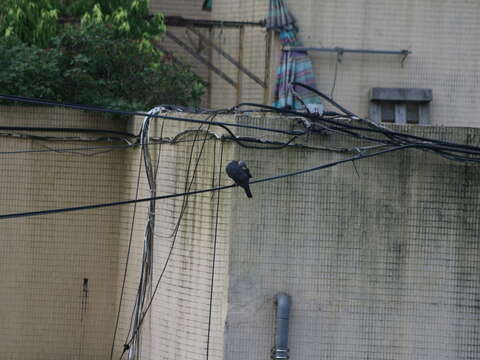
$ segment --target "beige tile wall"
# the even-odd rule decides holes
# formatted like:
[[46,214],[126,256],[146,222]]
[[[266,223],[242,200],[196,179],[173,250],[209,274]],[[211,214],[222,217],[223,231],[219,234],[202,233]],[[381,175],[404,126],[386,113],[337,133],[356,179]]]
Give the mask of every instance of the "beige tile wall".
[[[478,168],[414,150],[356,162],[359,175],[349,163],[320,172],[251,186],[255,198],[247,200],[240,189],[221,191],[217,216],[217,195],[209,193],[190,197],[186,204],[181,197],[157,202],[154,281],[160,277],[175,239],[170,259],[143,330],[143,359],[205,358],[208,338],[210,359],[265,359],[273,344],[273,295],[284,290],[293,297],[290,344],[292,358],[427,359],[478,358],[480,248],[478,244],[480,191]],[[109,357],[130,236],[134,205],[0,221],[0,343],[5,359],[104,359]],[[2,154],[1,214],[91,204],[135,198],[140,155],[137,148],[87,156],[62,152]],[[290,148],[279,151],[248,150],[217,142],[200,135],[186,135],[175,145],[152,147],[154,158],[159,155],[158,195],[185,191],[185,182],[191,190],[232,183],[223,172],[223,164],[232,159],[245,159],[256,179],[330,162],[346,155]],[[0,123],[6,125],[81,127],[127,130],[137,134],[141,118],[129,122],[68,111],[1,107]],[[138,281],[147,203],[137,205],[127,275],[114,357],[118,359],[127,333]],[[395,127],[416,134],[479,146],[478,128]],[[63,148],[80,146],[76,143],[54,143],[1,136],[0,151],[45,149],[44,145]],[[198,129],[198,124],[154,121],[151,135],[171,138],[185,129]],[[236,121],[265,126],[290,128],[289,118],[240,117]],[[313,146],[353,146],[358,144],[335,137],[320,137],[308,138]],[[138,197],[149,197],[146,179],[141,175]],[[177,237],[171,236],[184,206],[184,212]],[[216,120],[232,122],[234,118],[220,115]],[[241,130],[242,135],[264,135],[247,130]],[[88,278],[88,293],[83,292],[83,280]],[[211,293],[214,253],[216,262]],[[212,312],[209,333],[210,299]]]
[[[106,209],[0,221],[0,304],[0,341],[3,359],[105,359],[111,340],[118,289],[117,282],[120,240],[123,236],[118,221],[122,208],[115,207]],[[111,152],[91,157],[68,153],[42,152],[2,155],[1,170],[2,178],[0,207],[2,214],[83,205],[120,200],[122,196],[124,152]],[[77,111],[71,112],[24,107],[10,108],[3,106],[0,112],[0,123],[4,126],[32,126],[101,128],[123,130],[122,122]],[[99,146],[101,143],[51,142],[0,137],[0,151],[25,150],[47,150],[45,146],[61,148],[72,148],[86,146]],[[88,279],[88,292],[84,292],[83,279]],[[57,136],[84,135],[78,134],[56,133]]]
[[[134,205],[0,221],[0,343],[4,359],[108,359],[110,354],[127,258],[128,268],[113,357],[118,359],[127,335],[138,283],[147,213],[147,202]],[[207,340],[210,335],[209,358],[222,358],[224,327],[228,244],[226,234],[228,227],[229,194],[222,193],[219,203],[219,220],[217,224],[217,197],[207,194],[191,197],[185,205],[182,198],[159,201],[154,244],[154,287],[165,265],[173,241],[174,247],[150,312],[142,328],[142,357],[147,358],[197,358],[205,355]],[[31,211],[150,197],[142,163],[138,195],[136,190],[140,156],[138,147],[88,156],[70,152],[32,152],[2,155],[2,184],[0,192],[0,213]],[[152,157],[160,156],[157,194],[162,195],[185,191],[185,178],[189,179],[187,188],[194,190],[228,182],[219,164],[222,154],[220,144],[202,134],[183,136],[177,145],[151,145]],[[9,126],[99,128],[138,133],[142,119],[127,122],[78,111],[48,110],[39,108],[2,106],[0,110],[0,125]],[[25,140],[12,137],[0,136],[0,151],[24,150],[33,151],[119,144],[115,142],[90,142]],[[162,126],[160,120],[153,120],[150,136],[172,138],[184,129],[199,129],[197,124],[169,122]],[[210,304],[214,248],[216,260],[211,313]],[[172,236],[183,206],[185,206],[177,237]],[[54,135],[90,137],[95,135],[59,133]],[[222,159],[230,159],[229,147],[225,146]],[[88,278],[88,293],[83,292],[84,278]],[[193,157],[187,172],[191,152]],[[132,242],[129,256],[130,233]]]
[[[401,67],[401,56],[389,55],[346,54],[338,68],[334,98],[351,110],[365,117],[368,113],[368,92],[371,87],[412,87],[433,89],[431,124],[445,126],[478,126],[477,115],[480,109],[478,104],[480,76],[479,62],[480,48],[477,40],[480,34],[480,6],[477,1],[465,0],[458,1],[378,0],[328,0],[324,1],[296,0],[286,2],[297,19],[301,38],[307,46],[398,50],[407,48],[413,52]],[[212,14],[214,19],[258,21],[265,18],[268,8],[268,1],[243,1],[224,0],[215,2]],[[265,31],[258,28],[251,28],[247,33],[245,44],[245,62],[252,71],[263,79],[265,64]],[[332,53],[319,53],[311,52],[319,89],[330,95],[334,80],[336,55]],[[214,96],[213,107],[233,106],[237,99],[236,90],[214,75],[213,90]],[[240,99],[247,101],[262,102],[262,92],[256,83],[244,77],[244,90]],[[224,32],[226,39],[218,41],[235,56],[238,47],[236,43],[238,36],[233,32]],[[234,77],[236,71],[217,55],[215,63]],[[271,61],[274,69],[278,61],[279,45],[277,41],[276,52]],[[274,87],[274,78],[270,84]]]
[[[335,1],[286,1],[297,18],[301,31],[301,36],[307,46],[314,46],[383,49],[409,49],[414,53],[406,59],[403,69],[400,64],[400,56],[366,55],[346,54],[339,67],[335,99],[363,116],[368,114],[368,90],[372,87],[412,87],[433,89],[433,97],[431,117],[433,125],[452,126],[480,126],[476,115],[480,109],[477,100],[480,93],[480,67],[479,63],[480,47],[477,40],[480,34],[480,3],[468,0],[457,1],[371,0],[357,1],[349,0]],[[318,84],[323,91],[330,92],[333,81],[335,54],[312,53]]]
[[[413,149],[355,162],[358,174],[351,162],[313,173],[252,185],[253,200],[246,199],[242,191],[233,191],[232,223],[230,249],[228,313],[225,334],[225,359],[267,359],[274,344],[275,312],[274,300],[277,293],[286,291],[292,298],[289,337],[290,359],[393,359],[397,360],[478,358],[480,341],[477,335],[480,322],[478,302],[480,298],[480,247],[478,242],[480,194],[479,167],[449,161],[435,155]],[[328,163],[344,158],[349,155],[326,152],[294,150],[258,151],[238,148],[233,157],[246,160],[255,178],[263,178]],[[395,130],[402,130],[412,134],[476,145],[480,145],[478,129],[396,126]],[[310,145],[351,147],[355,143],[333,135],[329,138],[315,136],[309,140]],[[246,118],[241,121],[261,125],[279,125],[279,118],[266,121]]]
[[209,19],[211,16],[211,12],[202,10],[203,0],[150,0],[150,10],[153,12],[161,12],[166,15],[175,16],[181,16],[186,18],[205,19]]

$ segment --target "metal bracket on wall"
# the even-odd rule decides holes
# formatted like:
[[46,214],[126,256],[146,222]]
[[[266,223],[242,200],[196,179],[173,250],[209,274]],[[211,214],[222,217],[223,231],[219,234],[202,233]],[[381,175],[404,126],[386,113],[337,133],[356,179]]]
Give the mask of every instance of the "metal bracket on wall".
[[183,48],[192,56],[200,62],[209,68],[215,73],[232,86],[236,88],[237,86],[236,82],[232,79],[226,74],[198,53],[188,45],[168,30],[165,33],[166,36]]
[[341,63],[343,59],[344,51],[340,49],[340,50],[337,51],[337,62],[340,63]]
[[184,27],[188,25],[197,27],[212,28],[218,27],[219,28],[236,28],[244,26],[265,27],[265,22],[263,21],[256,22],[246,21],[239,21],[217,20],[194,19],[188,18],[184,18],[180,16],[165,16],[165,24],[168,26],[175,26]]
[[[242,72],[257,83],[262,87],[265,88],[266,84],[254,74],[249,70],[241,63],[243,61],[238,61],[225,51],[219,46],[218,46],[200,32],[190,25],[186,25],[187,30],[198,36],[203,42],[207,46],[212,48],[225,58],[228,61],[234,65],[238,70]],[[244,39],[240,38],[239,42],[242,43]],[[242,31],[243,27],[240,28]]]
[[[171,61],[179,66],[187,68],[189,66],[180,60],[171,52],[157,42],[155,44],[156,48],[162,52],[169,57]],[[197,74],[196,75],[198,76],[199,80],[204,86],[208,87],[210,86],[208,82],[204,80]]]
[[[205,65],[209,69],[208,73],[209,83],[211,83],[211,73],[213,72],[236,89],[237,93],[237,102],[240,102],[242,94],[242,78],[244,74],[259,85],[263,90],[264,103],[268,103],[271,90],[270,83],[271,50],[273,40],[272,31],[267,30],[266,34],[265,65],[265,72],[263,80],[247,68],[243,63],[245,32],[245,27],[265,27],[265,21],[256,22],[238,21],[226,21],[195,19],[188,19],[176,16],[166,16],[165,21],[167,26],[182,27],[186,28],[185,36],[189,39],[190,45],[183,41],[170,31],[166,30],[166,36],[182,48],[199,62]],[[226,28],[237,28],[239,31],[238,59],[236,59],[228,53],[220,46],[214,43],[212,33],[212,29],[219,28],[223,30],[224,26]],[[237,70],[237,82],[219,68],[213,65],[212,56],[214,50],[225,59],[235,66]],[[208,59],[198,53],[206,48],[208,49]],[[198,38],[198,45],[190,38],[189,34],[195,34]],[[208,29],[208,36],[199,31],[199,27]],[[211,104],[211,87],[209,87],[208,99],[208,103]]]
[[351,53],[374,54],[399,55],[403,55],[401,62],[402,67],[408,55],[412,53],[411,51],[406,49],[398,50],[384,50],[362,49],[351,49],[339,47],[330,48],[324,47],[284,47],[282,51],[307,51],[330,52],[337,52],[337,61],[341,63],[344,53]]

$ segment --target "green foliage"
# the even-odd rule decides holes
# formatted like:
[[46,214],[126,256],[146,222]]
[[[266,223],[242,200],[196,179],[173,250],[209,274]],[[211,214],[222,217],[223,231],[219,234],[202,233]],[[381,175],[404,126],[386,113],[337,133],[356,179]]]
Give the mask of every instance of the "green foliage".
[[[154,46],[154,41],[165,29],[162,15],[148,16],[148,0],[0,0],[0,87],[3,93],[52,99],[63,101],[134,110],[151,108],[159,103],[172,103],[197,107],[204,88],[199,78],[188,69],[176,65],[165,59]],[[75,16],[80,21],[73,25],[58,26],[58,18]]]
[[47,45],[51,37],[57,34],[58,30],[58,12],[59,14],[58,2],[54,0],[3,0],[0,4],[0,36],[7,37],[15,37],[28,44],[35,44],[42,47]]
[[140,39],[145,42],[151,41],[165,31],[162,14],[149,15],[148,0],[66,0],[62,1],[56,0],[1,0],[0,5],[0,36],[15,36],[25,43],[45,47],[53,36],[58,35],[62,30],[58,23],[59,17],[73,17],[81,20],[82,25],[88,26],[93,25],[107,24],[115,30],[116,36]]
[[59,100],[61,91],[60,84],[58,80],[60,76],[59,64],[60,52],[55,49],[42,49],[24,44],[10,36],[9,38],[0,38],[0,89],[4,92],[17,95],[26,95],[34,97]]
[[133,39],[123,40],[118,40],[116,30],[106,26],[93,24],[79,29],[71,27],[60,37],[55,42],[57,47],[63,54],[59,65],[63,72],[64,82],[62,87],[65,100],[95,105],[109,106],[132,110],[149,108],[156,105],[160,102],[194,106],[198,106],[203,89],[198,77],[188,70],[175,65],[163,59],[162,54],[154,49],[145,49],[142,45],[142,41]]
[[[62,0],[62,15],[69,16],[80,17],[89,12],[97,5],[100,6],[102,13],[111,14],[120,8],[127,8],[132,7],[141,10],[142,15],[148,14],[148,1],[142,0],[139,1],[135,0]],[[138,4],[131,5],[136,2]]]
[[162,14],[158,14],[151,16],[149,15],[148,2],[143,0],[125,0],[121,1],[117,0],[118,5],[114,7],[102,5],[102,3],[97,3],[82,15],[82,24],[88,25],[95,24],[110,24],[116,32],[117,36],[132,38],[153,40],[157,36],[165,31],[165,27]]

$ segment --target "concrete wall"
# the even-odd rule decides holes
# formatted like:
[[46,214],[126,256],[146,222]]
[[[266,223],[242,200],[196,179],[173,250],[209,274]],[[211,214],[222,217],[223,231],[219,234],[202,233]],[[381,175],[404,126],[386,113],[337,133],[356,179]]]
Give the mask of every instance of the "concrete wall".
[[[203,195],[159,201],[157,205],[154,281],[158,279],[174,246],[150,313],[143,327],[143,359],[205,358],[209,340],[209,359],[266,359],[273,344],[274,295],[286,290],[293,298],[290,345],[292,358],[373,359],[438,359],[479,358],[480,247],[478,242],[480,193],[479,167],[456,163],[414,150],[356,162],[358,177],[351,163],[306,175],[251,186],[254,198],[250,201],[239,188]],[[147,207],[147,203],[118,207],[1,221],[0,284],[0,346],[6,359],[102,359],[109,358],[133,220],[132,242],[114,357],[118,358],[128,331],[138,280]],[[45,209],[136,198],[140,154],[138,148],[87,156],[64,153],[30,153],[2,155],[1,213]],[[222,169],[230,159],[245,159],[256,179],[341,159],[345,154],[288,148],[278,151],[248,150],[199,135],[185,134],[177,144],[152,147],[152,155],[159,158],[158,196],[230,183]],[[50,112],[25,108],[1,108],[0,123],[14,125],[96,127],[138,132],[141,119],[128,122],[62,110]],[[478,145],[480,140],[478,129],[405,126],[400,129],[413,134]],[[44,142],[0,136],[1,150],[79,147],[86,144]],[[198,124],[155,121],[150,135],[171,138],[186,129],[198,129]],[[239,117],[237,121],[289,129],[292,121],[286,118]],[[348,147],[358,145],[338,137],[309,137],[309,145]],[[146,178],[140,176],[138,197],[149,196]],[[82,281],[89,278],[88,299],[84,295]],[[172,235],[184,207],[177,237]],[[218,116],[217,121],[235,121],[231,116]],[[212,307],[210,333],[208,327],[211,300]],[[217,127],[208,130],[221,133]]]
[[[122,208],[110,208],[99,211],[15,219],[0,222],[0,337],[1,357],[5,359],[105,359],[111,340],[118,288],[116,283],[119,259],[119,246],[123,233],[117,222]],[[1,154],[1,191],[0,210],[2,214],[15,212],[40,210],[119,200],[122,195],[125,152],[111,152],[96,156],[83,156],[70,153],[42,152],[29,152],[14,154]],[[105,118],[80,112],[50,111],[38,108],[1,106],[0,124],[10,126],[107,128],[121,130],[123,124]],[[45,146],[61,148],[70,148],[99,145],[99,143],[55,142],[0,136],[0,151],[26,150],[30,151],[47,150]],[[49,133],[58,136],[85,136],[85,134]],[[84,292],[84,279],[88,279],[88,292]],[[45,135],[36,131],[34,135]]]
[[[221,359],[223,355],[223,332],[226,307],[228,266],[229,194],[222,192],[220,199],[210,193],[186,198],[178,197],[157,202],[154,244],[153,289],[161,273],[164,272],[149,314],[142,328],[142,357],[146,359],[198,359],[206,356],[208,342],[209,359]],[[157,181],[157,196],[207,188],[227,182],[219,161],[231,157],[231,147],[223,147],[204,133],[193,133],[180,136],[178,144],[151,145],[152,159],[160,164]],[[133,239],[117,340],[115,346],[117,358],[123,346],[130,325],[130,316],[137,291],[145,228],[148,212],[147,203],[137,205],[132,239]],[[171,139],[186,130],[199,129],[197,124],[153,120],[150,136]],[[124,167],[125,199],[136,198],[136,183],[139,166],[139,150],[130,151]],[[123,209],[122,218],[118,219],[125,233],[129,235],[134,209],[130,207]],[[128,239],[124,238],[121,244],[119,266],[119,289],[128,251]],[[142,164],[138,198],[150,196]],[[143,119],[137,118],[127,127],[131,132],[138,133]],[[233,121],[222,116],[219,121]],[[210,298],[212,302],[212,312],[210,315]],[[219,215],[217,223],[217,210]]]
[[[286,292],[293,297],[289,346],[291,359],[441,359],[478,358],[480,321],[480,250],[479,241],[480,171],[478,167],[455,163],[424,152],[411,150],[355,162],[359,176],[350,163],[314,173],[253,186],[254,200],[248,200],[240,190],[233,191],[230,248],[229,297],[225,341],[225,359],[265,359],[269,357],[274,335],[274,297],[279,292]],[[346,156],[333,153],[293,150],[263,152],[238,149],[233,158],[246,159],[255,178],[262,178],[338,160]],[[396,127],[411,134],[478,145],[480,141],[478,129],[419,127]],[[352,147],[353,143],[334,136],[330,139],[320,138],[310,139],[309,144]],[[260,121],[256,124],[271,124]]]
[[[128,267],[113,358],[119,359],[130,325],[130,319],[138,283],[147,213],[147,203],[87,211],[0,221],[0,343],[3,359],[108,359],[110,355],[126,263]],[[168,265],[149,314],[142,328],[142,358],[174,358],[195,359],[205,356],[207,339],[210,335],[209,358],[221,358],[223,353],[223,327],[225,315],[228,244],[226,235],[229,219],[224,210],[229,202],[229,194],[222,192],[220,200],[210,194],[189,198],[185,204],[181,198],[158,202],[155,243],[154,282],[156,282],[169,258]],[[65,149],[125,144],[113,141],[87,141],[102,134],[34,132],[35,135],[68,136],[81,137],[83,141],[25,139],[0,130],[1,173],[0,214],[83,205],[146,197],[150,196],[142,164],[137,190],[140,156],[139,148],[114,150],[42,152],[49,149]],[[178,145],[151,145],[153,159],[160,157],[161,170],[158,175],[158,195],[185,191],[185,178],[191,191],[212,186],[212,176],[222,183],[226,181],[223,171],[219,166],[221,157],[230,158],[229,149],[207,138],[200,156],[204,134],[182,136]],[[0,126],[67,127],[105,129],[138,133],[142,118],[130,120],[113,119],[80,111],[2,106],[0,110]],[[186,129],[198,129],[198,125],[156,122],[152,123],[151,136],[171,138]],[[182,212],[178,235],[172,235]],[[211,293],[214,249],[216,262]],[[2,153],[15,150],[28,151],[15,154]],[[84,291],[84,279],[88,279],[88,292]],[[217,203],[221,217],[216,223]],[[213,312],[209,312],[212,293]],[[210,332],[206,331],[211,316]]]

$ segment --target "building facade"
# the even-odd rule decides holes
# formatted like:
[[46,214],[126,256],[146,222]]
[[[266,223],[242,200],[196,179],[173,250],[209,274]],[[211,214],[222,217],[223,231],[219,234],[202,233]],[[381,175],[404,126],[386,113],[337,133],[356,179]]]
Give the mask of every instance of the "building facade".
[[[480,355],[480,248],[479,243],[480,167],[452,161],[428,152],[406,150],[356,161],[358,174],[350,163],[297,176],[252,184],[253,200],[239,188],[157,200],[153,252],[153,300],[141,329],[141,359],[232,360],[269,358],[275,335],[275,298],[278,293],[288,293],[292,300],[288,346],[291,358],[430,360],[478,359]],[[113,358],[118,360],[131,335],[132,314],[139,284],[149,205],[144,203],[1,220],[0,337],[3,358],[15,360],[58,359],[109,359],[113,347]],[[38,140],[39,132],[34,140],[2,135],[0,145],[2,153],[19,150],[3,160],[1,214],[7,214],[151,197],[139,147],[85,155],[60,149],[82,149],[77,140],[68,141]],[[154,163],[160,164],[156,184],[159,196],[232,184],[223,169],[230,159],[245,159],[255,180],[345,159],[345,153],[333,149],[358,147],[358,140],[341,136],[310,135],[307,143],[318,150],[287,147],[277,150],[246,149],[218,139],[225,131],[215,126],[203,132],[196,124],[155,119],[149,134],[166,142],[151,148]],[[142,118],[124,122],[78,111],[1,107],[0,125],[96,128],[139,133]],[[480,129],[393,125],[393,129],[414,135],[479,146]],[[289,129],[296,120],[278,117],[220,115],[215,120]],[[257,130],[243,129],[238,135],[265,136]],[[267,138],[283,140],[288,136],[268,134]],[[45,152],[45,145],[58,151]],[[88,147],[104,144],[90,141]]]
[[[297,21],[300,37],[306,47],[384,50],[407,50],[411,52],[405,59],[400,55],[344,53],[340,59],[335,52],[310,52],[314,67],[318,88],[360,116],[369,116],[372,88],[386,88],[431,89],[429,124],[443,126],[476,126],[480,123],[477,118],[480,107],[477,100],[480,94],[480,47],[478,40],[480,33],[480,5],[477,1],[465,0],[455,1],[419,0],[326,0],[319,2],[313,0],[285,1]],[[215,41],[234,57],[238,55],[240,48],[243,53],[243,61],[246,67],[263,79],[266,71],[271,70],[269,90],[272,94],[275,82],[275,72],[280,56],[280,43],[275,41],[269,65],[266,61],[266,32],[264,28],[247,28],[240,46],[238,30],[215,28]],[[223,20],[259,21],[267,16],[269,0],[248,1],[216,0],[210,13],[199,11],[202,2],[182,2],[169,5],[169,1],[152,1],[152,9],[201,18],[208,16],[212,19]],[[237,89],[213,74],[211,107],[231,106],[240,101],[264,102],[263,89],[247,76],[241,75],[242,87],[240,96]],[[238,76],[237,69],[217,53],[213,55],[213,63],[235,80]]]

